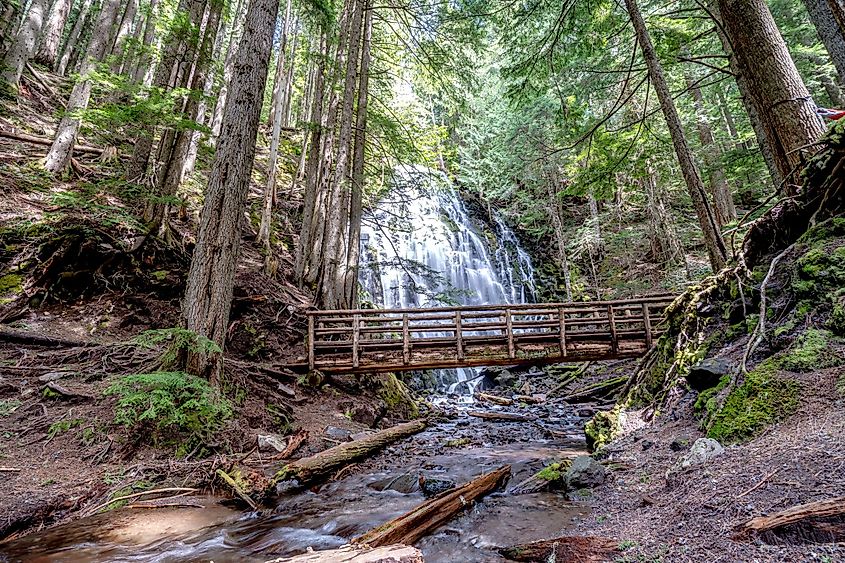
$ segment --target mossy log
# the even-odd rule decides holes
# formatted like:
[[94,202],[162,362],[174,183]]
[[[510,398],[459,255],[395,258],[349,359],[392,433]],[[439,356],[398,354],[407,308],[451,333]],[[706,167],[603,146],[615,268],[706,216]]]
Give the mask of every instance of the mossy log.
[[355,461],[364,458],[397,441],[415,434],[423,430],[427,425],[426,420],[418,420],[397,425],[357,440],[340,444],[336,446],[309,457],[303,458],[283,466],[274,476],[271,481],[270,491],[280,482],[292,480],[294,484],[291,488],[296,489],[306,487],[314,484],[328,475]]
[[766,516],[755,517],[741,526],[737,534],[738,539],[754,537],[758,537],[767,543],[775,544],[784,542],[795,543],[835,543],[845,541],[845,496],[831,499],[803,504]]
[[613,555],[619,551],[618,542],[609,538],[585,536],[575,536],[573,537],[562,537],[501,548],[497,550],[502,556],[512,561],[529,562],[564,561],[570,563],[581,563],[602,562],[614,559]]
[[515,486],[508,490],[508,494],[514,495],[529,494],[547,490],[553,487],[562,486],[564,474],[571,464],[571,460],[567,459],[562,461],[554,462],[544,468]]
[[510,466],[506,465],[473,480],[460,487],[448,490],[418,506],[409,512],[356,538],[353,543],[376,547],[398,543],[411,544],[434,531],[476,500],[498,489],[510,476]]
[[477,411],[468,411],[467,414],[474,417],[496,422],[528,422],[536,420],[537,416],[497,412]]
[[504,397],[500,397],[496,395],[491,394],[482,392],[475,392],[475,398],[487,402],[503,406],[509,406],[513,404],[513,400]]
[[392,545],[374,548],[362,546],[354,546],[350,545],[335,549],[305,553],[301,555],[276,559],[268,563],[424,563],[423,555],[418,549],[405,545]]

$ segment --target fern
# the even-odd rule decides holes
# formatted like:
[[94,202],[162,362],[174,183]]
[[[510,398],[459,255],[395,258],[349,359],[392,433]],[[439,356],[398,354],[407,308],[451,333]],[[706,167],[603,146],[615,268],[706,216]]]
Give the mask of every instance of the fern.
[[231,404],[205,380],[182,372],[154,372],[124,376],[116,381],[105,391],[105,395],[116,395],[120,397],[116,406],[114,422],[140,432],[148,432],[154,443],[173,443],[178,440],[183,443],[182,449],[194,447],[208,442],[213,434],[225,424],[233,415]]

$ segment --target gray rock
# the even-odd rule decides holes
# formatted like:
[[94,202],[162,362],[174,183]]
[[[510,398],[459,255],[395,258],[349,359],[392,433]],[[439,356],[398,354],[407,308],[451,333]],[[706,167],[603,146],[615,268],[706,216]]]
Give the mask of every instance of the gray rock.
[[378,412],[371,406],[365,404],[354,407],[351,412],[351,420],[369,427],[373,427],[378,419]]
[[435,496],[455,487],[456,485],[455,481],[442,477],[438,477],[424,474],[420,474],[419,479],[419,484],[423,494],[427,497]]
[[575,490],[594,487],[603,484],[606,479],[606,471],[603,465],[591,457],[586,456],[579,456],[574,459],[564,475],[564,481],[565,485],[568,490]]
[[368,486],[378,491],[392,490],[404,494],[409,494],[418,490],[420,486],[418,476],[408,473],[403,475],[389,477],[370,484]]
[[681,436],[674,439],[669,445],[669,447],[672,451],[679,452],[686,450],[690,445],[690,438],[685,436]]
[[725,450],[716,440],[709,438],[700,438],[694,442],[689,452],[682,456],[670,470],[670,472],[675,471],[681,471],[696,466],[702,465],[708,462],[712,459],[722,454]]
[[258,447],[260,452],[269,452],[273,451],[278,452],[284,451],[287,445],[287,441],[285,438],[275,435],[258,435]]
[[352,434],[350,430],[345,429],[331,426],[327,426],[324,431],[325,436],[332,439],[336,440],[345,441],[349,440]]
[[498,386],[509,388],[513,386],[517,382],[517,377],[512,374],[509,370],[504,369],[495,376],[495,381]]
[[728,360],[721,358],[712,358],[703,360],[691,367],[686,378],[688,383],[691,388],[699,392],[716,386],[724,375],[732,373],[734,367],[733,363]]

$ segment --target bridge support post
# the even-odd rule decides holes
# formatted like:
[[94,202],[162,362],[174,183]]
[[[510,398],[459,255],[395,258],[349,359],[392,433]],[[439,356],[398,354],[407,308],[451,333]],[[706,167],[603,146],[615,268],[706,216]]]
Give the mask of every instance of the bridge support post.
[[360,315],[354,314],[352,318],[353,347],[352,351],[353,367],[358,368],[360,364],[359,350],[360,338]]
[[567,353],[566,342],[566,331],[565,310],[562,306],[558,308],[559,324],[559,341],[560,353],[562,357],[566,357]]
[[613,305],[612,304],[607,306],[607,313],[609,325],[611,336],[611,347],[613,354],[617,354],[619,349],[618,337],[616,327]]
[[649,309],[649,304],[646,302],[642,302],[642,312],[644,324],[645,336],[646,349],[650,350],[653,345],[653,340]]
[[515,348],[513,328],[513,324],[512,313],[510,309],[507,309],[505,313],[506,317],[506,330],[507,334],[508,354],[509,359],[514,359],[516,354],[515,353]]
[[308,367],[309,371],[313,371],[315,368],[315,319],[313,315],[308,315]]
[[409,318],[408,313],[404,313],[402,318],[403,328],[403,365],[408,365],[410,362],[410,350],[411,352],[410,341]]
[[459,361],[464,361],[464,351],[462,329],[462,318],[461,311],[459,310],[455,312],[455,324],[457,355]]

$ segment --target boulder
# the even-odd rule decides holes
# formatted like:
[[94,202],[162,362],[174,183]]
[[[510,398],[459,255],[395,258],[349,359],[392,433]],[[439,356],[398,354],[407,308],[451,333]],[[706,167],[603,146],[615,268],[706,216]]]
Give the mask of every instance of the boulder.
[[380,491],[391,490],[403,494],[409,494],[419,490],[419,481],[418,476],[408,473],[394,476],[371,483],[368,486],[373,489]]
[[670,472],[677,471],[681,471],[707,463],[712,459],[722,454],[725,450],[718,441],[710,438],[700,438],[694,442],[689,452],[682,456],[670,470]]
[[508,370],[503,368],[495,377],[495,381],[498,386],[508,388],[512,388],[517,381],[519,379]]
[[721,378],[725,375],[733,372],[734,367],[733,363],[728,360],[721,358],[712,358],[703,360],[692,366],[686,378],[689,385],[692,389],[700,392],[718,385]]
[[325,437],[335,440],[342,441],[347,441],[351,439],[352,432],[346,429],[332,426],[327,426],[324,431]]
[[568,490],[575,490],[595,487],[604,483],[606,479],[606,471],[603,465],[591,457],[585,455],[574,458],[571,464],[564,475],[564,481],[565,485]]

